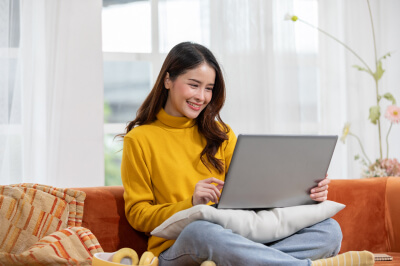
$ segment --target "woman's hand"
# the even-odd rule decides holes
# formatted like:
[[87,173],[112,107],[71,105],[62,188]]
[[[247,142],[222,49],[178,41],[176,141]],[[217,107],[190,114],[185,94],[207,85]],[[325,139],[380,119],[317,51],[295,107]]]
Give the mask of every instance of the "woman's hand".
[[[222,181],[216,178],[212,177],[200,181],[195,185],[195,189],[193,194],[192,201],[193,206],[201,204],[206,204],[210,201],[217,203],[221,194],[220,191],[224,185],[224,181]],[[217,185],[212,184],[212,183],[216,183]]]
[[330,183],[330,179],[327,178],[327,174],[326,177],[326,178],[319,182],[317,186],[311,189],[310,197],[315,201],[319,201],[321,202],[327,200],[328,190],[328,184]]

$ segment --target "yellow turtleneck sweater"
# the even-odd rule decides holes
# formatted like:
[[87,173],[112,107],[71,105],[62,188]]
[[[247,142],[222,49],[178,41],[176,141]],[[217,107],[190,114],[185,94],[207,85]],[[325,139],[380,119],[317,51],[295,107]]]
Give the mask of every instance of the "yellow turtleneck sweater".
[[[184,117],[178,117],[170,116],[162,109],[157,115],[157,120],[147,125],[143,125],[133,128],[124,138],[123,154],[121,168],[122,181],[124,186],[125,212],[128,220],[134,229],[148,233],[176,212],[192,207],[192,197],[196,183],[211,176],[225,181],[225,176],[230,164],[237,138],[231,129],[228,134],[229,139],[222,144],[216,154],[216,158],[223,159],[226,170],[222,173],[218,173],[214,168],[210,167],[211,173],[200,160],[200,155],[206,144],[206,140],[199,132],[195,121]],[[147,248],[157,256],[173,244],[175,240],[168,240],[150,235]]]

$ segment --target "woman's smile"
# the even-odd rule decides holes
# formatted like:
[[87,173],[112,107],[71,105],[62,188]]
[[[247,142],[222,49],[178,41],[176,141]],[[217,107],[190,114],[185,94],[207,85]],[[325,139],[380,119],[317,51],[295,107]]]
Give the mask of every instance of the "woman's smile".
[[199,111],[201,108],[201,104],[197,104],[187,101],[188,104],[190,108],[194,109],[192,110]]

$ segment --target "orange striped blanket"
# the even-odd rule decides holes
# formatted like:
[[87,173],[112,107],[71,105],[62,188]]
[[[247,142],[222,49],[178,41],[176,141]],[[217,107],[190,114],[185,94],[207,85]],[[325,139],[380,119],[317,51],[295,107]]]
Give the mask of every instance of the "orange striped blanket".
[[55,265],[59,264],[68,265],[90,265],[93,254],[103,251],[95,236],[88,229],[81,227],[83,214],[84,200],[86,196],[84,192],[71,189],[62,189],[44,185],[23,183],[14,185],[0,186],[0,265]]

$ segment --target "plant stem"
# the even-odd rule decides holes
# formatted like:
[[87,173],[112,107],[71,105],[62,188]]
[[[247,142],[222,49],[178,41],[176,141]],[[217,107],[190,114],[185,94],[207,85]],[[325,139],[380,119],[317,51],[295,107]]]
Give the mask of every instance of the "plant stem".
[[386,158],[389,158],[389,148],[388,137],[392,127],[393,123],[391,123],[387,134],[386,137],[387,150],[387,154]]
[[[369,11],[371,24],[373,39],[374,50],[375,58],[375,66],[376,72],[374,73],[377,73],[378,69],[378,63],[377,54],[376,41],[374,27],[372,15],[372,13],[369,0],[367,0],[368,7]],[[382,159],[382,145],[381,134],[381,130],[380,115],[377,122],[378,128],[379,141],[380,155],[380,159]],[[378,79],[375,74],[373,76],[375,80],[376,88],[376,96],[377,106],[379,106],[379,94]]]
[[377,57],[376,40],[375,36],[373,20],[372,15],[370,4],[369,0],[367,0],[368,7],[370,16],[372,31],[373,39],[374,48],[375,58],[375,62],[377,68],[378,62]]
[[358,136],[357,136],[354,134],[350,132],[351,133],[347,133],[350,135],[356,138],[359,143],[359,144],[361,148],[361,150],[366,159],[368,160],[370,166],[372,164],[370,160],[366,154],[361,141]]
[[332,35],[325,31],[299,18],[298,17],[298,21],[302,21],[301,22],[306,24],[311,27],[317,29],[317,30],[331,38],[343,46],[355,56],[358,58],[367,69],[370,74],[373,75],[373,73],[371,69],[365,61],[352,49],[344,43]]
[[[382,159],[382,145],[381,128],[381,124],[380,115],[377,121],[378,129],[379,146],[380,150],[380,159]],[[377,98],[376,96],[377,102],[377,106],[379,106],[379,95],[378,90],[379,92],[378,84],[378,80],[376,79],[375,78],[376,92]]]

